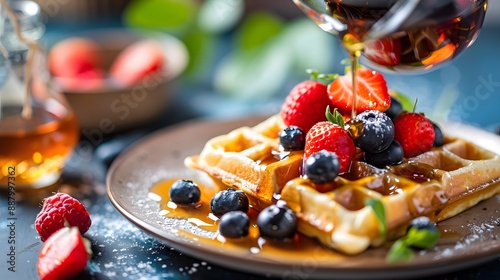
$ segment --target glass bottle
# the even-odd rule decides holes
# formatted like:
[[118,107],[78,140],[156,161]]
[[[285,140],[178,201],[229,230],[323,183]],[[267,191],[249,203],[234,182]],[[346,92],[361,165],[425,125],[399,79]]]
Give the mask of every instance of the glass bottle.
[[[2,42],[3,50],[0,59],[0,187],[4,188],[29,189],[46,187],[55,184],[61,176],[63,166],[77,144],[79,137],[79,128],[73,112],[67,103],[62,93],[54,91],[48,84],[48,73],[45,66],[45,56],[38,44],[18,44],[16,48],[7,49]],[[5,27],[0,38],[12,38],[13,34],[5,34],[14,32],[20,37],[16,31]],[[3,27],[9,26],[12,22],[13,17],[5,17]],[[19,25],[21,36],[24,35],[23,25]],[[11,7],[2,6],[2,14]],[[0,4],[7,2],[2,0]],[[21,71],[15,71],[17,67]]]

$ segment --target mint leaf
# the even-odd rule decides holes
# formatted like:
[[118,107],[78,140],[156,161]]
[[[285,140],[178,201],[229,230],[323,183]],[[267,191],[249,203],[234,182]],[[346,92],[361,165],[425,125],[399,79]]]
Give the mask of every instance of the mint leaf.
[[435,245],[438,240],[440,236],[438,231],[430,229],[424,228],[419,229],[415,227],[411,227],[408,231],[406,235],[395,242],[390,249],[386,258],[387,262],[397,262],[406,261],[410,260],[413,256],[413,252],[412,248],[419,248],[423,249],[431,247]]
[[365,200],[365,205],[367,205],[371,207],[379,221],[380,227],[380,233],[383,238],[386,238],[387,226],[386,222],[385,209],[381,199],[370,198]]
[[410,229],[405,237],[406,241],[405,243],[410,246],[412,246],[424,249],[427,248],[434,246],[439,239],[440,235],[438,231],[429,230],[425,229],[410,228]]
[[330,107],[328,106],[327,106],[325,114],[327,120],[338,125],[343,128],[344,128],[345,123],[344,122],[343,116],[339,113],[337,108],[334,108],[333,115],[330,111]]
[[404,240],[405,239],[399,239],[392,245],[390,249],[386,258],[386,261],[391,263],[408,261],[412,259],[413,257],[413,252],[407,245]]

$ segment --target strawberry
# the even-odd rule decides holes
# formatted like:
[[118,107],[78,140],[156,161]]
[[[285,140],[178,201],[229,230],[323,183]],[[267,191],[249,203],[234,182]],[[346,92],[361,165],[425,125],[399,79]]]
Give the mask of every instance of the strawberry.
[[386,66],[394,66],[400,64],[401,54],[401,42],[399,39],[395,39],[386,37],[381,39],[376,40],[372,40],[365,43],[364,53],[367,59],[379,65]]
[[37,266],[38,274],[41,280],[45,280],[58,279],[56,280],[66,279],[70,279],[79,274],[86,267],[88,259],[91,254],[90,246],[90,242],[82,237],[77,227],[65,227],[52,234],[43,245],[39,255]]
[[[361,68],[357,70],[357,79],[356,112],[360,113],[367,110],[376,110],[384,112],[390,107],[390,96],[388,91],[387,84],[382,74],[367,68]],[[343,114],[349,114],[352,109],[352,72],[348,72],[347,74],[336,79],[331,83],[327,87],[329,97],[333,106],[337,108]]]
[[40,236],[42,241],[45,241],[51,234],[64,227],[66,222],[70,226],[75,226],[79,228],[81,234],[84,234],[89,228],[91,224],[90,215],[84,206],[76,199],[64,193],[58,193],[49,197],[44,200],[42,209],[38,214],[35,221],[35,227]]
[[403,149],[405,157],[413,157],[430,150],[433,146],[435,135],[434,125],[423,115],[418,113],[410,112],[401,115],[394,120],[395,134],[394,139],[400,143]]
[[125,48],[118,56],[113,63],[110,69],[110,75],[120,86],[127,87],[132,86],[140,81],[149,75],[159,74],[159,73],[165,66],[164,52],[161,45],[155,41],[149,40],[141,40]]
[[280,115],[284,122],[288,126],[296,126],[300,128],[306,133],[315,123],[322,121],[326,121],[325,114],[324,114],[326,107],[331,104],[327,92],[327,86],[317,81],[311,80],[307,80],[296,85],[290,92],[286,98],[280,111]]
[[309,131],[306,136],[306,141],[304,153],[304,160],[306,160],[313,154],[322,150],[326,150],[335,153],[339,159],[340,165],[339,173],[341,174],[349,171],[350,166],[353,159],[356,154],[356,148],[352,139],[344,128],[338,124],[330,121],[323,121],[315,124]]

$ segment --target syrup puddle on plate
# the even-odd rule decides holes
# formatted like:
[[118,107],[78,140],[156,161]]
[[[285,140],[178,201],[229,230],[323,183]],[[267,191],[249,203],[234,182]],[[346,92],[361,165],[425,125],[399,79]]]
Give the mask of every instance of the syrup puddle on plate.
[[[233,239],[226,238],[219,234],[218,229],[219,220],[210,210],[210,200],[215,194],[222,189],[212,182],[193,180],[200,187],[201,193],[200,201],[197,205],[187,206],[178,205],[170,201],[169,192],[170,187],[175,181],[187,178],[171,178],[155,183],[150,189],[148,195],[149,199],[159,204],[158,215],[174,221],[184,221],[184,223],[170,223],[174,225],[169,230],[179,236],[183,236],[188,240],[197,242],[199,246],[214,248],[219,248],[221,252],[227,250],[232,252],[237,251],[247,255],[257,255],[266,259],[297,261],[312,261],[320,263],[332,263],[348,259],[356,263],[357,256],[344,255],[324,246],[318,241],[298,233],[295,235],[294,239],[282,242],[267,240],[259,236],[259,232],[256,222],[258,212],[251,207],[247,213],[250,219],[249,235],[243,238]],[[437,258],[450,254],[450,251],[462,251],[464,246],[472,244],[470,236],[464,233],[464,224],[459,229],[456,224],[448,224],[444,222],[438,226],[441,237],[436,248],[416,252],[421,256],[428,253],[437,254]],[[369,258],[376,258],[383,261],[391,243],[389,242],[379,248],[373,248],[361,254]],[[184,227],[183,224],[190,224]]]
[[224,249],[241,249],[251,255],[262,254],[275,256],[279,260],[281,255],[287,258],[294,256],[298,258],[305,256],[311,256],[327,260],[343,259],[347,257],[321,245],[318,241],[300,234],[296,234],[293,240],[283,241],[277,241],[267,240],[259,236],[259,232],[256,222],[258,212],[251,207],[247,213],[250,219],[250,224],[249,233],[247,237],[235,239],[226,238],[218,233],[219,218],[211,213],[210,204],[211,199],[221,188],[214,186],[209,186],[198,181],[192,180],[200,186],[201,194],[200,202],[192,206],[186,206],[178,205],[170,201],[169,194],[169,188],[176,180],[185,178],[178,178],[161,181],[153,185],[148,196],[159,203],[160,206],[158,214],[167,218],[185,220],[195,227],[179,228],[178,234],[183,235],[189,239],[194,239],[207,246]]

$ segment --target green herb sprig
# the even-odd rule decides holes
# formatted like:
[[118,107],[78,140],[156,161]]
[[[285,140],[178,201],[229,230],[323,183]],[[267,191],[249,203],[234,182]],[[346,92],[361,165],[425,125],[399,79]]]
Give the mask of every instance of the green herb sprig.
[[423,229],[419,229],[411,227],[405,236],[397,240],[391,247],[386,258],[387,261],[391,263],[408,261],[412,259],[414,253],[412,248],[418,248],[422,249],[429,248],[435,245],[438,240],[439,240],[440,236],[439,232],[436,230]]
[[386,238],[387,228],[386,218],[385,209],[383,204],[380,199],[371,198],[365,200],[365,204],[371,207],[376,216],[379,221],[379,224],[380,234],[384,239]]
[[[406,235],[394,242],[389,251],[386,257],[387,262],[391,263],[408,261],[412,259],[414,254],[413,248],[418,248],[423,249],[432,247],[436,244],[440,237],[439,230],[425,228],[419,229],[411,226]],[[387,230],[387,226],[385,210],[384,206],[380,199],[369,198],[365,200],[365,204],[371,207],[379,221],[380,235],[384,238],[386,238]]]

